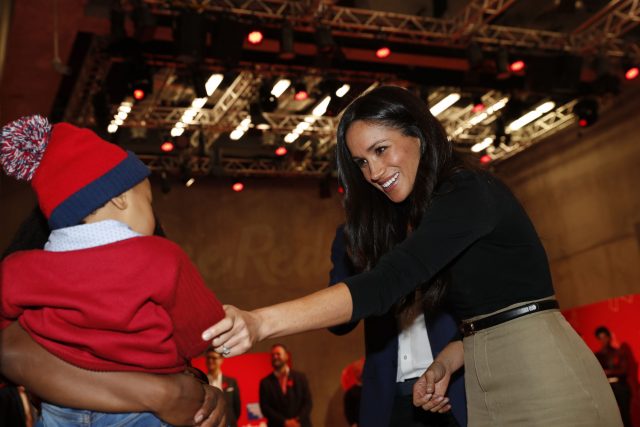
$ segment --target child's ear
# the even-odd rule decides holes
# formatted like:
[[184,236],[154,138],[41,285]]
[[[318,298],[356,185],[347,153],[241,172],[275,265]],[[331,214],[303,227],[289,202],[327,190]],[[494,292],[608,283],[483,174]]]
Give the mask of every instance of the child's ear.
[[112,204],[119,210],[123,210],[127,209],[128,205],[127,195],[129,191],[127,191],[111,199],[110,202]]

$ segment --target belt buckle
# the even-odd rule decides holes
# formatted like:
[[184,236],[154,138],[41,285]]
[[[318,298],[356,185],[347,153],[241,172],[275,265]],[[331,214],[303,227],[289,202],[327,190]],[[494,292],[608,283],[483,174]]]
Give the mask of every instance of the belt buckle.
[[463,323],[463,335],[466,336],[470,336],[476,333],[475,328],[474,322],[470,322],[468,323]]

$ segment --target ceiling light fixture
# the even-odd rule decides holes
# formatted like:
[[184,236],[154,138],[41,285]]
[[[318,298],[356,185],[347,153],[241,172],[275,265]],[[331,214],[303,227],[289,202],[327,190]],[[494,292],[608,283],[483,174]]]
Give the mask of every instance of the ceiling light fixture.
[[456,103],[462,96],[458,93],[451,93],[438,102],[432,107],[430,109],[431,114],[436,117]]

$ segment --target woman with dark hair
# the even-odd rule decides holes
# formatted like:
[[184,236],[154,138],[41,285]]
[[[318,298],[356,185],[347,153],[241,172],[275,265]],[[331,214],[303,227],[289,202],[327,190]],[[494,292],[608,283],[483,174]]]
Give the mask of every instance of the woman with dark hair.
[[[104,412],[153,412],[167,423],[178,425],[191,425],[198,421],[203,426],[213,426],[224,425],[224,396],[216,389],[202,383],[192,373],[184,374],[160,375],[135,372],[102,372],[85,370],[74,366],[52,355],[34,341],[15,321],[14,323],[0,332],[0,372],[14,383],[23,385],[37,396],[49,402],[64,406]],[[43,249],[50,233],[47,219],[37,206],[20,226],[12,241],[2,255],[1,260],[19,250]],[[165,236],[160,223],[156,220],[155,235]],[[4,423],[11,421],[3,418]]]
[[227,318],[203,333],[222,354],[233,355],[246,351],[255,341],[330,326],[388,312],[395,304],[406,305],[417,299],[434,308],[446,300],[461,322],[464,339],[451,341],[414,386],[414,404],[430,411],[448,411],[448,400],[444,395],[452,373],[464,364],[469,426],[621,426],[620,415],[601,368],[590,351],[559,313],[545,251],[527,214],[509,190],[492,175],[466,166],[425,103],[401,87],[380,87],[355,100],[345,111],[337,131],[339,176],[345,186],[346,236],[351,258],[364,272],[303,298],[249,312],[227,307]]

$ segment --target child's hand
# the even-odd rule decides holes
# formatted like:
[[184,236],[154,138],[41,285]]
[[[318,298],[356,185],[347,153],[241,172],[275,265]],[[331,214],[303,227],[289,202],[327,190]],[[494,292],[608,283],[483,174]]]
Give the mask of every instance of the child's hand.
[[224,308],[226,314],[225,318],[203,332],[202,337],[205,340],[212,340],[212,345],[216,351],[226,357],[234,356],[245,353],[260,339],[259,334],[259,322],[257,317],[254,313],[242,310],[230,305],[225,305]]

